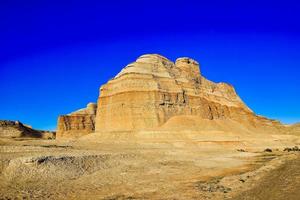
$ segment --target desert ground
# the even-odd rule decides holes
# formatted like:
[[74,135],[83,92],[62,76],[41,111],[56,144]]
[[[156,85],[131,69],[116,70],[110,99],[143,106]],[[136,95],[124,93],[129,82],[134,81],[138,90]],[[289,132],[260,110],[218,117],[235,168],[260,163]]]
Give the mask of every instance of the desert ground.
[[122,199],[238,199],[289,199],[294,200],[299,199],[300,177],[300,151],[283,151],[287,147],[300,146],[300,137],[293,135],[237,134],[211,131],[199,132],[182,132],[158,132],[116,133],[112,134],[96,133],[77,139],[48,140],[17,138],[1,138],[0,143],[0,199]]

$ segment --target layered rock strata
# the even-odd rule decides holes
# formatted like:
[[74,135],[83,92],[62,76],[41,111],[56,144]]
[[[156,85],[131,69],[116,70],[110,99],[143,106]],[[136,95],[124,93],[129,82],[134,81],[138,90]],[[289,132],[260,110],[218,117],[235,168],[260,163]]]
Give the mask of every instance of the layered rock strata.
[[65,115],[59,116],[58,120],[57,131],[57,138],[74,138],[78,137],[94,132],[95,128],[95,120],[97,108],[97,104],[93,103],[89,103],[86,108],[78,110],[69,114]]
[[234,120],[244,125],[250,129],[261,128],[273,131],[279,131],[282,127],[279,122],[270,120],[256,115],[244,104],[231,85],[224,83],[215,83],[204,78],[201,74],[198,61],[188,58],[178,58],[175,63],[162,56],[155,54],[148,54],[140,57],[134,62],[128,65],[114,78],[100,88],[100,95],[98,101],[97,115],[95,121],[95,132],[131,131],[148,130],[157,128],[161,126],[174,116],[196,116],[205,119],[213,120],[218,119],[229,119]]
[[[209,120],[222,120],[222,127],[226,126],[226,123],[240,126],[239,130],[247,132],[278,133],[287,130],[280,122],[256,115],[244,104],[231,85],[224,83],[215,83],[206,79],[201,73],[199,63],[191,58],[178,58],[175,63],[162,56],[155,54],[148,54],[140,57],[134,62],[128,65],[118,74],[100,88],[100,94],[97,104],[88,104],[87,108],[59,117],[57,131],[57,138],[70,137],[79,137],[94,132],[116,132],[150,130],[165,130],[174,127],[184,127],[184,130],[189,129],[199,129]],[[189,121],[196,127],[182,126],[174,126],[174,123],[185,123]]]
[[2,120],[0,120],[0,137],[15,138],[22,138],[20,137],[27,138],[32,138],[51,139],[55,139],[55,132],[49,131],[36,130],[34,129],[30,126],[24,124],[18,121]]

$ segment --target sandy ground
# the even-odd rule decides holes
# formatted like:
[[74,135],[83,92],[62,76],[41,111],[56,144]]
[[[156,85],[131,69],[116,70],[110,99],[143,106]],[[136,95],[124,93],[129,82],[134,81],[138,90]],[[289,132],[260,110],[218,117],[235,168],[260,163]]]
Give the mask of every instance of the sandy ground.
[[[241,136],[219,133],[207,133],[196,136],[192,134],[178,135],[174,137],[170,134],[165,134],[163,138],[157,138],[154,132],[150,137],[148,133],[141,133],[136,137],[110,136],[96,135],[78,140],[32,140],[0,139],[0,199],[130,199],[265,199],[280,199],[281,189],[287,185],[285,192],[291,194],[289,199],[297,199],[296,191],[299,186],[299,152],[283,152],[284,148],[300,144],[298,137],[283,135],[265,136],[261,135],[251,136],[247,135]],[[273,188],[277,193],[270,191],[274,196],[268,196],[269,190],[261,189],[266,187]],[[264,148],[271,148],[273,152],[264,152]]]
[[277,168],[273,170],[269,173],[262,179],[256,182],[254,186],[249,190],[243,192],[234,198],[234,200],[263,200],[267,199],[278,200],[295,200],[300,199],[300,153],[299,155],[281,165]]

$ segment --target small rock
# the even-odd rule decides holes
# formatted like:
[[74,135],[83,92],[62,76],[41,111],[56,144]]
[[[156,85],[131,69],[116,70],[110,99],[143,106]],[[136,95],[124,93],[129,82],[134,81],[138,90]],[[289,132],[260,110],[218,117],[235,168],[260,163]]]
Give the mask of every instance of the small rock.
[[290,148],[287,147],[283,150],[289,152],[294,151],[292,152],[300,151],[300,148],[298,146],[294,146],[296,147]]
[[272,152],[272,149],[268,148],[263,151],[265,152],[270,152],[268,153]]
[[245,180],[241,178],[238,180],[243,183],[245,182]]

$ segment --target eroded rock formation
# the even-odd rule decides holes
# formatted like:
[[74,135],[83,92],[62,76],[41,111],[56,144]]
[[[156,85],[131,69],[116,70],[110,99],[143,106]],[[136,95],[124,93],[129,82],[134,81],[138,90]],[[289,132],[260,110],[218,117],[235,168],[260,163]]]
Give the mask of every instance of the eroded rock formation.
[[274,125],[280,125],[280,123],[256,116],[241,100],[231,85],[224,83],[215,83],[208,80],[202,76],[200,70],[198,62],[189,58],[180,58],[174,63],[164,57],[154,54],[140,56],[135,62],[128,65],[113,79],[101,87],[96,120],[96,131],[121,131],[144,130],[151,129],[159,127],[168,121],[172,117],[181,115],[198,116],[204,119],[229,119],[236,120],[250,126],[258,126],[262,124],[272,127]]
[[93,103],[89,103],[86,108],[78,110],[69,114],[65,115],[59,116],[58,120],[57,133],[57,138],[61,138],[64,137],[69,138],[78,137],[94,132],[95,128],[95,121],[97,106],[97,104]]
[[[180,123],[178,116],[182,117],[187,116],[195,116],[193,120],[196,124],[198,119],[213,120],[231,120],[235,123],[240,123],[248,130],[275,132],[280,131],[283,127],[280,122],[272,120],[256,115],[244,104],[231,85],[224,83],[215,83],[206,79],[201,74],[199,63],[192,59],[186,57],[177,59],[175,63],[162,56],[155,54],[148,54],[140,57],[134,62],[126,66],[122,71],[100,88],[100,95],[98,100],[97,113],[92,108],[92,114],[85,109],[65,116],[61,116],[58,121],[58,137],[76,137],[90,133],[94,131],[99,132],[131,131],[150,130],[156,130],[161,127],[166,127],[166,124]],[[170,123],[165,123],[174,117],[178,117]],[[182,122],[187,121],[185,118]]]
[[0,120],[0,137],[17,138],[23,137],[28,138],[35,138],[50,139],[54,139],[55,137],[55,132],[38,130],[32,129],[32,127],[24,124],[18,121],[2,120]]

